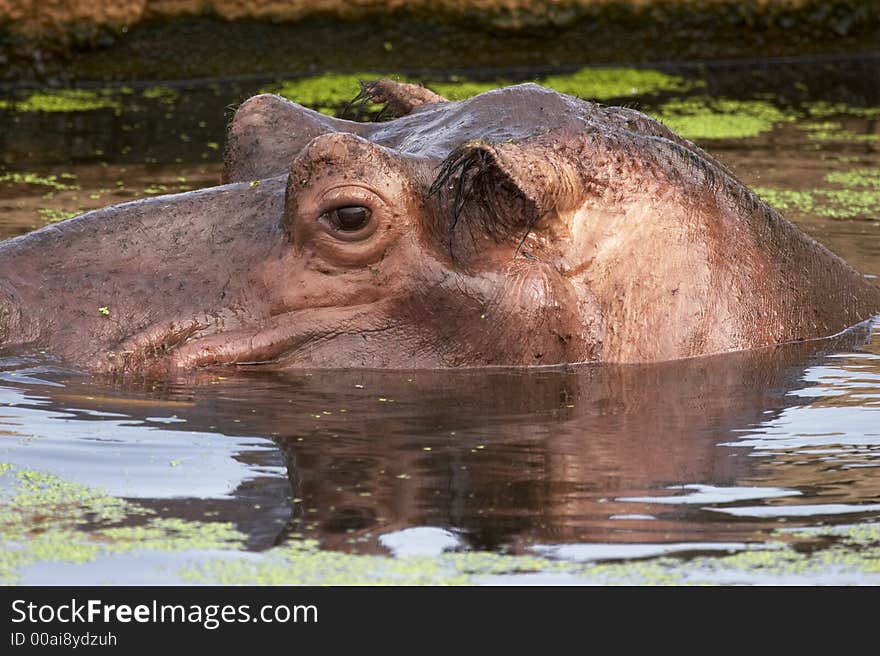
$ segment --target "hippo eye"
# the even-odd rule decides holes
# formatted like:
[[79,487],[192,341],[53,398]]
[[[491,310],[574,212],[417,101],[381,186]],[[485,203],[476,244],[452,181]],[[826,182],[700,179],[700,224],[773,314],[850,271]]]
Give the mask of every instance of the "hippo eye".
[[367,207],[359,206],[347,206],[338,208],[327,213],[327,217],[335,229],[344,232],[354,232],[363,228],[368,222],[371,216],[371,212]]

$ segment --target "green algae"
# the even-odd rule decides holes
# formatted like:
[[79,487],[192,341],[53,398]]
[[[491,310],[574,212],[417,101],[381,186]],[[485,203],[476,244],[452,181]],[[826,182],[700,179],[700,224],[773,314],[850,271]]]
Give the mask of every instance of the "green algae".
[[0,512],[0,532],[5,537],[18,534],[36,527],[30,520],[39,519],[39,527],[42,531],[47,522],[54,528],[70,528],[89,521],[108,522],[120,521],[131,511],[130,504],[117,498],[105,495],[88,487],[66,481],[48,473],[29,470],[17,470],[10,467],[0,473],[4,477],[12,476],[15,493],[10,499],[4,501],[3,508]]
[[839,190],[821,189],[796,191],[792,190],[781,190],[763,187],[757,187],[753,190],[769,204],[781,212],[792,211],[835,219],[854,219],[859,218],[880,219],[880,191],[868,190]]
[[120,102],[115,98],[112,90],[62,89],[58,90],[44,90],[32,93],[21,100],[0,100],[0,109],[8,109],[20,112],[43,112],[47,113],[68,112],[82,112],[109,109],[120,110],[121,106]]
[[500,575],[555,571],[562,572],[573,569],[569,564],[536,557],[477,552],[449,553],[433,557],[415,556],[396,558],[322,550],[312,541],[303,540],[290,542],[283,546],[272,549],[258,561],[216,559],[180,572],[181,577],[189,582],[231,585],[244,584],[277,585],[281,584],[312,585],[455,585],[473,584],[476,576]]
[[[33,91],[19,98],[0,100],[0,109],[18,112],[68,113],[112,109],[118,114],[123,110],[123,102],[128,102],[125,97],[133,95],[134,91],[129,87],[122,87],[98,89],[44,89]],[[179,98],[179,92],[169,87],[156,85],[148,88],[140,92],[140,97],[146,100],[157,102],[167,109],[173,107]]]
[[[603,68],[587,67],[570,74],[554,75],[535,79],[536,83],[564,94],[578,97],[589,100],[606,100],[656,94],[663,92],[683,92],[698,86],[698,82],[690,81],[678,76],[670,75],[657,70],[617,67]],[[428,82],[427,86],[439,94],[451,100],[462,100],[493,89],[514,84],[509,80],[500,78],[489,81],[475,81],[462,77],[453,77],[448,80]]]
[[880,169],[872,168],[860,168],[847,171],[832,172],[826,175],[824,181],[844,188],[833,189],[783,190],[757,186],[754,191],[773,207],[782,212],[791,211],[835,219],[880,219]]
[[[563,576],[567,581],[611,585],[666,585],[764,581],[797,577],[805,581],[829,576],[870,577],[880,575],[880,523],[866,523],[845,527],[826,527],[774,531],[763,544],[722,555],[666,556],[633,561],[577,562],[534,556],[475,551],[445,553],[435,556],[390,557],[323,550],[315,540],[297,538],[246,559],[240,558],[246,538],[232,524],[158,517],[154,510],[48,474],[0,464],[0,488],[4,492],[0,506],[0,583],[17,583],[21,568],[42,562],[62,562],[73,566],[90,562],[106,554],[128,554],[136,558],[143,551],[185,552],[211,550],[223,553],[182,568],[176,573],[186,582],[219,584],[386,585],[467,585],[526,575]],[[796,547],[806,540],[814,544],[818,538],[829,546],[805,551]]]
[[689,139],[735,139],[756,137],[775,128],[778,124],[795,120],[795,115],[787,113],[765,100],[749,100],[715,99],[704,97],[694,97],[683,99],[674,99],[663,104],[656,114],[657,118],[677,133]]
[[7,172],[0,175],[0,183],[21,184],[35,185],[48,187],[56,191],[61,191],[76,190],[80,189],[79,185],[59,181],[59,177],[70,179],[68,176],[46,175],[41,175],[36,173],[26,172]]
[[0,502],[0,583],[15,583],[21,568],[31,564],[50,561],[78,564],[93,561],[102,554],[126,553],[138,550],[179,551],[202,549],[242,549],[245,537],[231,523],[194,521],[156,517],[154,511],[134,503],[79,484],[68,482],[50,473],[19,469],[5,462],[0,467],[0,480],[4,493]]
[[816,200],[812,191],[794,190],[782,190],[766,187],[759,186],[753,188],[753,191],[762,198],[765,202],[781,212],[785,212],[793,210],[804,214],[808,214],[813,212],[816,206]]
[[804,109],[808,116],[814,118],[824,118],[843,115],[852,116],[863,118],[880,118],[880,107],[859,107],[840,102],[819,101],[815,101],[805,105]]
[[177,102],[179,95],[177,91],[169,87],[163,86],[153,86],[142,91],[141,96],[144,99],[156,101],[167,107],[173,106]]
[[847,574],[859,576],[870,576],[880,574],[880,523],[867,523],[840,527],[815,527],[776,532],[777,537],[793,542],[799,540],[820,538],[833,541],[831,545],[824,548],[808,550],[796,550],[790,546],[772,551],[744,551],[721,559],[699,558],[691,562],[689,566],[701,571],[704,577],[708,574],[726,574],[725,580],[730,580],[734,574],[744,580],[746,575],[760,579],[798,576],[808,579],[830,574],[836,576]]
[[453,77],[443,81],[430,82],[426,85],[436,93],[451,101],[455,101],[464,100],[480,94],[489,91],[512,84],[513,83],[502,79],[498,79],[482,82],[469,80],[462,77]]
[[[274,93],[325,114],[334,115],[344,108],[358,93],[361,81],[375,79],[382,76],[376,73],[364,72],[347,74],[331,73],[323,75],[279,82],[260,89],[260,93]],[[373,105],[373,109],[378,108],[377,104]]]
[[111,542],[113,553],[129,552],[138,549],[146,549],[164,551],[180,551],[184,549],[242,549],[245,536],[234,528],[231,523],[221,522],[201,522],[185,520],[177,518],[155,518],[149,519],[148,524],[137,526],[122,526],[102,529],[99,533],[100,537]]
[[83,212],[83,210],[65,210],[53,208],[42,208],[37,210],[37,213],[48,223],[56,223],[77,216]]
[[835,121],[821,121],[819,122],[805,122],[799,125],[799,128],[807,132],[808,139],[815,142],[839,142],[859,144],[866,143],[880,142],[880,134],[868,133],[858,133],[843,127],[842,123]]
[[840,171],[831,173],[825,176],[825,180],[830,183],[841,185],[850,189],[861,187],[867,187],[880,190],[880,168],[860,168],[847,171]]
[[[549,76],[536,79],[537,83],[565,94],[593,100],[604,100],[675,91],[683,92],[696,86],[700,83],[651,69],[614,67],[610,68],[584,68],[570,74]],[[362,81],[368,81],[383,77],[382,73],[370,72],[348,74],[328,73],[323,75],[279,82],[262,88],[260,92],[277,94],[328,115],[338,114],[356,96]],[[425,86],[452,101],[467,99],[484,92],[513,84],[510,80],[502,78],[480,81],[461,76],[453,76],[449,78],[424,80]],[[363,109],[368,115],[381,107],[368,102]],[[416,80],[394,75],[393,79],[405,82],[416,82]]]
[[603,100],[657,94],[663,92],[682,92],[690,90],[699,84],[681,77],[667,74],[657,70],[618,67],[602,68],[587,67],[571,74],[549,76],[538,80],[538,83],[561,93],[591,100]]
[[[467,585],[493,582],[496,578],[534,574],[545,576],[563,576],[571,582],[611,585],[672,585],[715,584],[733,581],[754,583],[776,578],[801,577],[805,582],[831,574],[860,577],[880,574],[880,524],[865,524],[844,529],[811,529],[803,534],[775,532],[768,543],[723,555],[698,555],[690,557],[664,556],[633,561],[577,562],[530,556],[479,552],[447,553],[432,557],[416,556],[397,558],[325,551],[306,541],[290,543],[270,550],[255,560],[214,559],[178,572],[184,580],[195,583],[238,585],[245,584],[277,585],[286,584],[311,585]],[[824,549],[801,552],[795,548],[799,540],[834,536],[834,544]]]
[[867,218],[880,219],[880,191],[842,189],[844,190],[816,190],[813,195],[823,200],[815,210],[816,214],[830,218],[841,219]]

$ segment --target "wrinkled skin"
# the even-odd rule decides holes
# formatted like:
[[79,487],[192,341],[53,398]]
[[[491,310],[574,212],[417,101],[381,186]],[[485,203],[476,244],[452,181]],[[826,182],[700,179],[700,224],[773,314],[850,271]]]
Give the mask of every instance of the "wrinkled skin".
[[463,102],[449,102],[422,88],[381,80],[364,91],[402,116],[389,122],[365,124],[329,118],[273,95],[258,96],[241,105],[229,130],[223,186],[129,203],[90,213],[0,245],[0,334],[4,343],[36,343],[80,366],[102,371],[171,370],[226,364],[296,367],[413,368],[670,360],[829,336],[880,313],[880,292],[848,265],[772,211],[713,158],[648,117],[631,109],[602,107],[528,84],[489,92]]

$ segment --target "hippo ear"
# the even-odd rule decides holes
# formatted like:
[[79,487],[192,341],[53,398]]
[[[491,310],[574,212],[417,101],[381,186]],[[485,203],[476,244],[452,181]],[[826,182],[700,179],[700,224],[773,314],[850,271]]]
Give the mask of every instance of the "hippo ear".
[[450,248],[456,227],[463,216],[468,223],[478,222],[478,227],[488,232],[497,239],[513,236],[523,240],[530,230],[539,226],[543,218],[560,207],[564,195],[559,192],[572,188],[573,171],[543,145],[508,143],[493,144],[483,141],[469,141],[456,148],[441,165],[439,172],[430,189],[430,195],[439,197],[450,220],[448,227]]
[[360,91],[357,96],[348,103],[343,114],[343,118],[347,118],[349,113],[353,113],[356,120],[360,118],[366,104],[371,102],[385,105],[374,120],[379,120],[383,118],[398,118],[406,115],[418,108],[423,106],[447,101],[447,99],[420,85],[395,81],[387,78],[381,78],[370,82],[360,81]]

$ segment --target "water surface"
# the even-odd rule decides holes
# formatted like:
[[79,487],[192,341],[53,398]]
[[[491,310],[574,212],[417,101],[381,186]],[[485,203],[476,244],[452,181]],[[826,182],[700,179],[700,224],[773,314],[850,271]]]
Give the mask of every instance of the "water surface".
[[[440,372],[305,371],[282,374],[225,369],[173,379],[119,384],[82,375],[38,350],[0,352],[0,581],[30,583],[298,582],[307,583],[880,583],[880,330],[866,323],[833,340],[655,365]],[[741,135],[697,140],[805,230],[870,276],[880,276],[880,93],[840,63],[837,70],[777,70],[776,84],[741,69],[674,72],[695,84],[616,99],[680,121],[690,129]],[[192,83],[101,91],[110,104],[66,112],[0,110],[3,169],[0,173],[0,236],[14,236],[79,210],[217,183],[226,106],[270,82],[224,85]],[[744,115],[755,118],[742,136]]]

